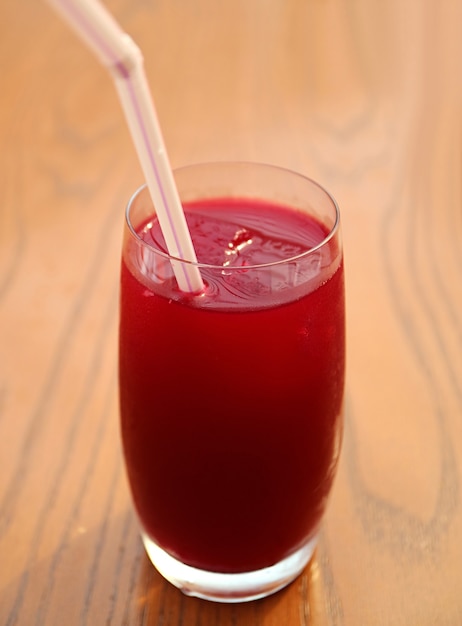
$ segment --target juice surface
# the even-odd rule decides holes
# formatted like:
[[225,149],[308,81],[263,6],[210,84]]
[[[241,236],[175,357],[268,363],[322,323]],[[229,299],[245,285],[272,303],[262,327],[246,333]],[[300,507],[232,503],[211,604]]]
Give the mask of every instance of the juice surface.
[[[283,207],[256,202],[210,201],[185,207],[199,261],[223,265],[223,270],[210,275],[204,270],[207,292],[200,296],[183,296],[172,285],[157,285],[137,271],[137,261],[129,245],[125,250],[122,271],[120,338],[120,393],[122,436],[129,479],[137,512],[146,533],[161,547],[187,564],[211,571],[228,572],[250,571],[274,564],[299,548],[317,529],[335,473],[340,445],[344,362],[343,266],[332,242],[332,266],[330,271],[299,279],[295,288],[284,291],[284,282],[295,269],[270,271],[258,282],[246,268],[255,263],[266,263],[298,254],[324,240],[325,230],[315,219]],[[154,246],[163,246],[155,221],[140,226],[140,236]]]

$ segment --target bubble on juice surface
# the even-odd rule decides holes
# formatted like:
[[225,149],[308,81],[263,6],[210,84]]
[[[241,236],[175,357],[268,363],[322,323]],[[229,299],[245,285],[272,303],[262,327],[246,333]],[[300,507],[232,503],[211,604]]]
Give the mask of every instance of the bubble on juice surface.
[[[224,260],[222,264],[224,268],[226,268],[238,265],[246,265],[244,250],[253,244],[253,237],[251,232],[245,228],[239,228],[236,232],[224,251]],[[224,269],[222,273],[227,274],[226,269]]]

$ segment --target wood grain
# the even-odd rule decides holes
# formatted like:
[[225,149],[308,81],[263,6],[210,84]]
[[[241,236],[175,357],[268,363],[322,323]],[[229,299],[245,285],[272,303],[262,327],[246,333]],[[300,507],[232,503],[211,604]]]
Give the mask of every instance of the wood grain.
[[195,0],[108,0],[107,5],[142,49],[172,164],[232,158],[270,162],[309,174],[335,193],[342,211],[347,274],[348,360],[345,437],[340,470],[315,557],[301,577],[279,595],[246,605],[224,606],[185,597],[157,574],[143,553],[126,483],[119,441],[117,385],[118,272],[124,205],[142,177],[110,77],[43,2],[1,3],[0,8],[0,143],[0,623],[6,626],[102,625],[219,626],[358,626],[454,626],[462,623],[462,275],[462,74],[462,4],[456,0],[391,2],[324,0]]

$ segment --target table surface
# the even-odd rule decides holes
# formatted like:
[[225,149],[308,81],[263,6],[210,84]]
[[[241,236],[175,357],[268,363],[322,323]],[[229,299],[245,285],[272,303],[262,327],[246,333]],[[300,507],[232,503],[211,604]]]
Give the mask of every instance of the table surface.
[[346,425],[341,464],[315,556],[301,576],[285,590],[260,602],[224,606],[186,597],[161,578],[144,555],[126,481],[119,440],[117,384],[118,275],[124,204],[143,178],[110,76],[46,3],[26,0],[0,3],[0,180],[0,624],[5,625],[307,626],[462,625],[462,159],[462,74],[462,6],[461,2],[341,0],[108,0],[107,5],[142,50],[172,166],[208,160],[236,159],[270,162],[308,174],[332,191],[341,206],[346,263],[348,364],[345,412]]

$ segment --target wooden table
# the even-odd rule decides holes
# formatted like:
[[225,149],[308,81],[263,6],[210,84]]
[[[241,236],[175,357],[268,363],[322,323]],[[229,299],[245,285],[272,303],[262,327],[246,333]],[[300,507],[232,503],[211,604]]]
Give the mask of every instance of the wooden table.
[[127,487],[119,441],[117,391],[118,270],[124,207],[129,195],[143,180],[111,79],[92,56],[44,2],[23,0],[0,4],[0,145],[0,625],[319,626],[456,626],[462,623],[462,73],[462,3],[455,0],[351,0],[108,0],[107,5],[142,49],[172,165],[220,159],[257,160],[277,164],[311,175],[334,193],[342,209],[347,276],[348,360],[344,444],[341,465],[315,557],[305,571],[288,589],[262,601],[238,605],[219,605],[185,597],[158,575],[143,552]]

